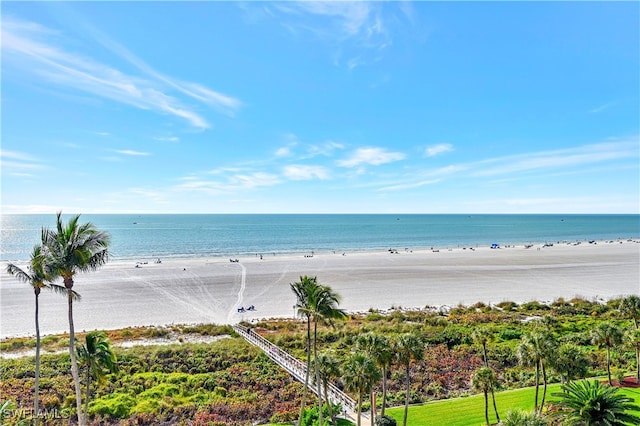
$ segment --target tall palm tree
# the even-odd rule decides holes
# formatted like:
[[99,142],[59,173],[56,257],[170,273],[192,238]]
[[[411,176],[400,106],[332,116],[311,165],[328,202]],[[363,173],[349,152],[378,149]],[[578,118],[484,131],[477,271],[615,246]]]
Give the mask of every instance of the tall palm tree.
[[588,373],[589,361],[582,348],[570,343],[565,343],[558,348],[552,360],[552,367],[561,377],[563,383],[569,382],[573,380],[585,377]]
[[403,422],[403,426],[407,426],[408,411],[408,407],[410,399],[410,366],[412,361],[417,361],[423,359],[425,350],[425,346],[422,340],[416,334],[405,334],[398,337],[394,345],[394,350],[397,362],[405,368],[405,382],[406,386],[405,405]]
[[[632,320],[637,331],[639,329],[640,315],[640,297],[636,295],[631,295],[626,297],[621,301],[619,309],[624,317]],[[636,377],[637,383],[640,383],[640,345],[636,344],[635,346],[636,362]]]
[[632,403],[633,399],[620,393],[618,388],[603,385],[596,381],[575,381],[562,385],[562,392],[552,394],[560,399],[553,404],[559,408],[557,414],[566,424],[592,426],[602,425],[617,426],[623,426],[629,424],[640,424],[640,418],[630,412],[640,411],[640,407]]
[[334,379],[340,377],[340,363],[335,357],[327,353],[322,353],[317,356],[318,369],[323,388],[323,391],[328,408],[330,416],[332,420],[332,424],[337,424],[336,421],[335,414],[328,396],[328,384]]
[[118,371],[116,355],[112,350],[109,342],[103,332],[89,332],[85,337],[85,344],[81,344],[77,349],[77,353],[79,364],[86,369],[86,382],[85,403],[84,416],[88,419],[88,408],[90,396],[90,386],[92,377],[99,382],[103,382],[107,373],[114,373]]
[[317,359],[317,327],[320,322],[334,326],[334,320],[347,318],[345,312],[337,307],[340,301],[340,296],[328,286],[317,286],[311,296],[310,300],[311,314],[314,326],[313,337],[313,349],[315,365],[315,380],[317,389],[319,413],[319,424],[323,425],[323,400],[321,390],[321,383]]
[[[382,404],[381,415],[385,415],[386,396],[387,391],[386,386],[388,371],[393,360],[393,353],[390,346],[390,341],[386,336],[372,333],[366,333],[366,334],[359,336],[356,342],[357,347],[365,351],[373,360],[381,370],[382,384]],[[372,422],[374,422],[377,415],[377,407],[374,406],[372,410]],[[375,389],[372,387],[372,400]]]
[[[306,390],[309,384],[309,376],[311,368],[311,354],[314,353],[315,367],[315,377],[317,389],[319,408],[319,421],[321,425],[323,420],[321,387],[317,359],[317,327],[320,322],[325,323],[332,324],[335,319],[342,319],[346,317],[344,311],[338,308],[340,296],[329,287],[318,284],[317,277],[302,276],[298,282],[289,285],[296,296],[296,306],[298,314],[306,319],[307,325],[307,369],[305,377],[305,385],[299,418],[299,424],[304,413],[304,409]],[[313,336],[311,336],[311,326],[313,323]]]
[[471,336],[474,342],[480,345],[482,349],[483,355],[483,359],[485,367],[488,367],[487,344],[492,340],[493,336],[488,327],[481,326],[474,329]]
[[[523,336],[522,342],[517,349],[517,355],[522,365],[535,366],[535,380],[536,382],[534,411],[541,413],[544,405],[547,387],[547,381],[546,366],[553,356],[556,346],[556,342],[551,333],[543,331],[535,330]],[[539,397],[540,373],[542,372],[543,382],[544,385],[542,399],[540,405],[538,405]]]
[[[635,329],[630,329],[625,332],[624,337],[624,341],[630,346],[634,348],[636,355],[636,372],[640,371],[640,329],[634,328]],[[637,383],[640,383],[640,380],[637,380]]]
[[[489,390],[494,389],[497,385],[497,380],[494,371],[489,367],[485,366],[477,369],[472,376],[472,385],[473,389],[483,392],[484,398],[484,406],[485,418],[487,426],[490,426],[488,406],[488,394]],[[494,409],[499,422],[498,410],[494,404]]]
[[72,216],[66,225],[62,221],[62,212],[57,212],[56,231],[42,229],[42,238],[43,252],[46,257],[47,272],[54,278],[62,277],[67,293],[69,329],[69,350],[71,361],[71,370],[75,385],[77,415],[79,425],[86,426],[86,421],[82,412],[82,401],[81,388],[75,348],[75,334],[73,318],[73,304],[74,296],[73,287],[75,273],[95,270],[106,263],[109,257],[108,246],[111,239],[106,232],[99,231],[91,222],[79,224],[79,215]]
[[26,271],[12,263],[7,264],[6,268],[6,272],[19,280],[28,284],[33,288],[35,296],[35,318],[36,340],[35,366],[34,393],[34,422],[36,426],[38,425],[39,407],[39,389],[40,367],[40,347],[39,306],[39,296],[43,288],[49,288],[55,291],[66,293],[65,287],[45,282],[50,279],[45,270],[45,257],[43,256],[41,246],[35,246],[32,251],[29,264]]
[[[483,359],[485,367],[489,367],[488,361],[487,348],[487,344],[493,340],[493,334],[489,328],[485,327],[479,327],[474,330],[472,334],[472,338],[477,344],[481,345],[483,353]],[[493,406],[497,417],[497,421],[500,422],[500,418],[498,412],[495,397],[494,387],[490,387],[490,391],[492,399]]]
[[610,366],[610,350],[622,343],[623,333],[621,329],[613,323],[608,321],[600,324],[592,331],[592,343],[601,348],[606,348],[608,381],[610,386],[612,385]]
[[316,277],[309,277],[305,275],[300,277],[299,281],[290,284],[290,288],[296,297],[296,302],[295,306],[297,311],[297,315],[304,318],[307,326],[306,341],[306,363],[305,382],[301,402],[301,406],[299,414],[298,424],[301,424],[304,412],[309,382],[309,378],[311,367],[311,325],[312,311],[311,307],[312,301],[310,300],[318,285]]
[[372,359],[364,354],[359,353],[355,353],[345,361],[343,372],[343,380],[348,391],[355,392],[357,396],[357,426],[361,426],[361,408],[363,396],[368,393],[370,389],[380,378],[380,373]]

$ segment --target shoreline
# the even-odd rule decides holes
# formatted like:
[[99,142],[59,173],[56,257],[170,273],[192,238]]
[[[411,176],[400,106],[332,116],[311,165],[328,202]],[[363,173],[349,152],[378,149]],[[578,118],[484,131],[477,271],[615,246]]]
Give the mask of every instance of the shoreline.
[[[340,307],[351,313],[395,307],[421,309],[430,306],[448,307],[479,302],[494,304],[508,300],[521,303],[533,300],[550,302],[560,297],[567,299],[575,297],[603,300],[640,292],[640,240],[630,238],[590,242],[581,241],[553,242],[553,246],[537,243],[526,249],[522,244],[493,249],[488,247],[432,248],[390,248],[386,250],[281,254],[259,254],[212,257],[165,258],[155,264],[156,259],[121,260],[109,262],[97,271],[76,276],[74,289],[82,295],[82,301],[74,303],[74,322],[76,330],[115,329],[136,326],[155,326],[204,323],[227,324],[268,318],[294,318],[295,297],[288,286],[302,275],[317,276],[320,283],[328,285],[343,297]],[[30,287],[3,273],[0,277],[1,306],[0,339],[34,335],[34,297]],[[40,297],[40,322],[42,335],[62,333],[68,329],[66,297],[43,291]],[[238,308],[255,305],[256,311],[238,312]]]

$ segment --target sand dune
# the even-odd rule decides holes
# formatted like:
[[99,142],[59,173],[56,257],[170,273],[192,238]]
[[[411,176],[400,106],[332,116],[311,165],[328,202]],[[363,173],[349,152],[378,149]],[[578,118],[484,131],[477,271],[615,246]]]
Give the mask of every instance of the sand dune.
[[[628,240],[593,244],[556,244],[552,247],[470,248],[442,249],[438,251],[397,248],[397,253],[388,252],[315,253],[312,258],[303,254],[250,256],[231,262],[226,258],[164,259],[159,265],[152,259],[138,259],[144,263],[136,267],[136,262],[111,262],[98,271],[77,276],[75,288],[82,296],[82,301],[73,305],[76,330],[112,329],[130,326],[213,322],[220,324],[262,318],[294,316],[295,299],[288,285],[303,275],[317,276],[320,283],[329,285],[342,296],[341,307],[353,312],[372,308],[385,309],[395,306],[410,308],[474,303],[480,301],[492,303],[508,300],[523,302],[532,300],[551,301],[559,297],[570,298],[578,296],[605,300],[617,296],[640,293],[640,243]],[[1,338],[34,334],[34,296],[30,287],[3,273],[0,277],[1,311]],[[43,335],[67,331],[67,314],[66,297],[44,291],[40,298],[41,328]],[[255,311],[240,313],[237,308],[255,305]]]

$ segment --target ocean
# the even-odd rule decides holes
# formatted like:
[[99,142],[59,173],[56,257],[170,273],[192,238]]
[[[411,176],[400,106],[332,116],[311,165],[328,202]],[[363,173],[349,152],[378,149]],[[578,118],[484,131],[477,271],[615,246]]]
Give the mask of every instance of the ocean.
[[[394,249],[475,247],[495,244],[506,245],[637,238],[640,237],[640,215],[528,215],[374,214],[87,214],[81,216],[81,222],[90,222],[111,235],[110,257],[114,260],[150,258],[205,257],[282,253],[341,252]],[[39,215],[2,215],[0,234],[0,261],[20,261],[28,259],[33,246],[39,243],[42,227],[55,227],[55,214]]]

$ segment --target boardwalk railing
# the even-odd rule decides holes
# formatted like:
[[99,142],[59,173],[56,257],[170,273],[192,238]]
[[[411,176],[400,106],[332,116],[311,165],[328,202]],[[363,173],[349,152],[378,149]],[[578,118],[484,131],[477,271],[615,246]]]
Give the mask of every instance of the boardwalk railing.
[[[263,350],[272,360],[286,370],[296,379],[304,384],[307,369],[306,364],[295,358],[249,328],[239,325],[233,325],[234,330],[247,341]],[[352,412],[356,412],[356,401],[333,384],[329,382],[327,391],[328,399],[334,404],[340,403],[345,411]],[[318,390],[311,379],[308,388],[317,394]],[[320,393],[324,392],[321,388]]]

